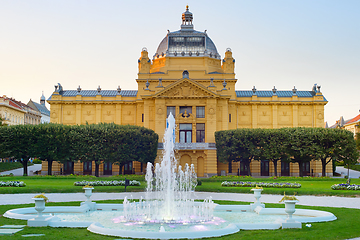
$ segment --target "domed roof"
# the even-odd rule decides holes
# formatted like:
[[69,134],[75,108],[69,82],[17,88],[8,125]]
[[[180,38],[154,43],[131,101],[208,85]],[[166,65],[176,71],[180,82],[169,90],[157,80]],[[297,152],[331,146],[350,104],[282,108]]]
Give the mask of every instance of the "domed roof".
[[218,52],[214,43],[208,36],[206,32],[195,31],[192,24],[193,16],[191,12],[189,12],[188,5],[186,11],[182,15],[182,22],[181,29],[177,31],[168,33],[159,45],[157,50],[153,58],[159,58],[167,56],[187,57],[192,56],[192,57],[207,56],[213,58],[219,59],[221,58]]

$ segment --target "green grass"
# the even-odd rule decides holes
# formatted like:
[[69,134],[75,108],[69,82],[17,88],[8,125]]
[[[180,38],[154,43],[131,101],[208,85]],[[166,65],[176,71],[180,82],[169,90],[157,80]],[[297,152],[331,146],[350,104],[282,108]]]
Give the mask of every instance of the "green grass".
[[[238,239],[272,239],[276,240],[283,239],[346,239],[360,237],[360,233],[357,228],[360,224],[360,209],[335,208],[327,207],[313,207],[297,205],[297,208],[319,210],[332,212],[339,219],[335,221],[319,223],[312,223],[312,228],[307,228],[304,223],[301,229],[289,229],[267,230],[261,230],[243,231],[230,235],[213,239],[233,240]],[[1,236],[1,240],[14,239],[22,239],[24,238],[20,235],[41,233],[46,235],[35,239],[85,239],[89,240],[106,239],[118,239],[122,237],[110,237],[94,234],[84,229],[72,228],[30,227],[25,227],[23,230],[11,236]],[[27,204],[23,205],[0,205],[0,215],[4,214],[7,210],[22,207],[33,207],[35,204]],[[5,218],[1,216],[0,219],[0,225],[4,225],[17,224],[26,225],[26,221]],[[47,206],[79,206],[80,202],[70,202],[68,203],[48,203]],[[242,202],[219,201],[214,201],[221,204],[249,204]],[[266,204],[266,207],[283,208],[284,204]],[[109,200],[105,201],[97,201],[104,203],[119,203],[122,201],[114,200]]]
[[[296,182],[301,184],[302,188],[264,188],[263,194],[283,194],[285,192],[292,195],[295,191],[299,195],[320,195],[335,196],[358,197],[360,196],[360,191],[344,190],[332,190],[331,187],[334,184],[345,183],[347,179],[333,178],[279,178],[275,179],[267,178],[256,178],[222,177],[217,178],[201,179],[202,185],[196,187],[196,191],[217,192],[251,193],[250,192],[251,187],[222,187],[221,182],[226,180],[235,181],[272,182]],[[146,184],[144,180],[144,176],[132,175],[128,175],[126,176],[117,176],[97,178],[93,176],[29,176],[25,177],[21,176],[17,177],[0,177],[0,181],[23,181],[26,183],[26,187],[0,187],[0,194],[27,193],[66,193],[83,192],[82,187],[73,185],[75,181],[79,181],[86,180],[90,181],[97,180],[122,180],[126,177],[131,180],[137,180],[141,182],[141,186],[131,186],[127,187],[127,191],[132,191],[137,192],[145,190]],[[125,192],[125,187],[123,186],[95,186],[94,192]],[[351,184],[360,184],[360,179],[352,179]]]
[[[302,184],[301,188],[264,188],[262,194],[283,194],[285,190],[285,192],[292,195],[295,191],[299,195],[319,195],[336,196],[340,196],[355,197],[360,196],[360,191],[342,190],[332,190],[331,187],[334,184],[345,183],[347,179],[333,178],[279,178],[275,179],[267,178],[254,178],[225,177],[221,177],[213,179],[202,179],[202,185],[196,187],[196,191],[213,192],[223,192],[246,193],[250,193],[250,189],[253,187],[222,187],[221,184],[222,181],[238,181],[261,182],[294,182]],[[360,179],[352,179],[351,184],[360,184]]]
[[[0,162],[0,172],[7,171],[19,168],[23,168],[23,165],[19,162]],[[29,166],[33,165],[33,164],[29,162],[28,165]]]
[[[11,177],[1,177],[0,180],[3,181],[23,181],[26,183],[26,187],[0,187],[0,194],[28,193],[66,193],[83,192],[82,186],[74,186],[74,182],[79,181],[85,180],[92,181],[97,180],[101,181],[102,180],[106,181],[113,180],[123,180],[125,176],[117,177],[116,176],[112,177],[97,178],[90,176],[29,176],[25,177],[21,176],[13,176]],[[124,192],[126,187],[122,186],[96,186],[94,191],[101,192]],[[128,186],[127,191],[144,191],[144,182],[142,182],[140,186]],[[129,180],[136,180],[143,179],[143,177],[134,175],[135,176],[126,176]]]

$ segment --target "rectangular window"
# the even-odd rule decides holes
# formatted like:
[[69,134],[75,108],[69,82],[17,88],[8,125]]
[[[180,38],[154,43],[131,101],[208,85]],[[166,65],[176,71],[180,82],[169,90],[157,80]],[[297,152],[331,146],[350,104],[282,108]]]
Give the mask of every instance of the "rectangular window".
[[168,117],[170,113],[175,117],[175,113],[176,109],[175,111],[175,106],[168,106],[167,109],[167,117]]
[[192,141],[192,124],[179,124],[179,142],[182,143],[191,143]]
[[231,122],[231,114],[229,114],[229,122]]
[[203,106],[197,106],[196,109],[196,117],[199,118],[205,118],[205,107]]
[[183,117],[188,117],[190,116],[186,114],[192,113],[192,107],[190,106],[180,106],[180,113],[183,114]]
[[197,123],[196,126],[196,142],[205,142],[205,124],[203,123]]
[[144,122],[144,114],[142,114],[142,122]]

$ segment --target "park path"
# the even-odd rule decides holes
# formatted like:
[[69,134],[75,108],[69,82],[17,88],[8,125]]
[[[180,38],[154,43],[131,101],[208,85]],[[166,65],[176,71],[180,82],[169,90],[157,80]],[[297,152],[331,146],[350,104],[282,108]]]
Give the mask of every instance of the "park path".
[[[20,168],[11,170],[8,171],[0,172],[0,175],[7,175],[11,173],[15,176],[23,176],[23,168]],[[28,176],[33,176],[35,171],[41,170],[42,164],[35,164],[31,166],[28,166]]]
[[[360,198],[337,197],[333,196],[308,196],[296,196],[299,200],[299,205],[315,206],[336,207],[355,208],[360,209]],[[253,194],[229,193],[196,192],[195,192],[194,192],[190,198],[197,199],[204,199],[211,196],[213,200],[224,200],[237,201],[254,202],[255,199]],[[98,193],[94,192],[90,199],[94,201],[123,199],[126,197],[132,199],[138,199],[145,196],[144,192],[114,193]],[[33,203],[32,197],[38,194],[35,193],[27,194],[0,194],[0,205],[20,204]],[[60,202],[83,201],[87,200],[83,193],[47,193],[46,195],[51,202]],[[260,199],[261,202],[268,203],[278,203],[282,196],[283,195],[275,195],[263,194]]]
[[[342,175],[343,176],[347,176],[348,174],[348,169],[344,167],[338,166],[336,168],[336,172]],[[351,170],[350,168],[350,178],[358,178],[360,177],[360,173],[359,171]]]

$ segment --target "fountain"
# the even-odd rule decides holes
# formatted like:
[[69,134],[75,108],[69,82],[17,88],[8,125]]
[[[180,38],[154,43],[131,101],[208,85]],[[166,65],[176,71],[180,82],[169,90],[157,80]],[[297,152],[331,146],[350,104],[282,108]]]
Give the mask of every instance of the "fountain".
[[197,184],[197,178],[193,163],[190,167],[187,163],[183,170],[181,165],[178,165],[174,155],[175,131],[175,120],[171,112],[167,120],[167,125],[163,140],[164,144],[164,148],[162,161],[154,166],[149,162],[147,165],[147,169],[145,178],[147,183],[146,197],[138,202],[130,202],[126,197],[123,202],[124,210],[124,216],[121,216],[121,221],[130,221],[150,223],[170,223],[175,224],[182,223],[196,223],[213,220],[213,210],[215,205],[211,199],[207,199],[202,203],[197,203],[190,199],[190,194],[194,191]]
[[85,227],[90,231],[98,234],[122,237],[154,239],[172,239],[216,237],[235,233],[242,229],[247,230],[262,229],[301,228],[301,223],[323,222],[336,220],[335,216],[329,212],[313,210],[295,209],[295,203],[290,210],[288,202],[286,208],[265,208],[264,204],[260,202],[261,190],[257,188],[253,189],[256,201],[249,205],[220,205],[213,203],[212,198],[206,199],[202,202],[195,202],[196,195],[194,192],[197,182],[194,166],[185,165],[184,169],[178,165],[174,155],[175,129],[175,118],[170,114],[167,120],[167,127],[164,136],[164,149],[162,161],[153,166],[150,162],[147,166],[146,178],[147,190],[137,203],[126,196],[122,204],[100,204],[90,201],[92,188],[84,188],[87,200],[78,207],[69,206],[57,207],[46,207],[42,212],[44,217],[39,220],[35,217],[37,212],[34,207],[8,210],[3,216],[10,218],[28,220],[28,226],[75,227]]

